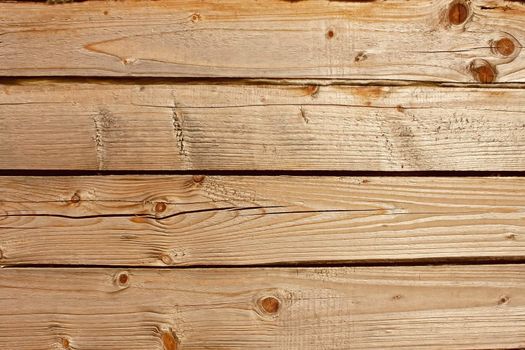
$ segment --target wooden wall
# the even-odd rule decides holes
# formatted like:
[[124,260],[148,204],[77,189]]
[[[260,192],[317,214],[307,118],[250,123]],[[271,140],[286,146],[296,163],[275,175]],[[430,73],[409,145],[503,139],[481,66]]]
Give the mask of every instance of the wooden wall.
[[489,0],[378,0],[374,1],[286,0],[164,0],[0,1],[0,349],[34,350],[135,349],[143,350],[248,349],[525,349],[525,52],[525,4],[521,1]]

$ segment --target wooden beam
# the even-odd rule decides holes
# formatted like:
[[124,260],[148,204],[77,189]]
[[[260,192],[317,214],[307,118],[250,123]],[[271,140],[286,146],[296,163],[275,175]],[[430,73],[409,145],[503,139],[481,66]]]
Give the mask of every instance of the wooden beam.
[[525,56],[520,53],[525,41],[525,8],[519,1],[487,0],[464,1],[460,0],[318,1],[245,0],[213,1],[187,0],[113,2],[97,1],[52,5],[41,2],[0,2],[0,76],[53,76],[60,75],[101,76],[248,77],[390,79],[425,81],[479,82],[525,82]]
[[525,171],[525,90],[508,88],[463,88],[416,86],[280,85],[246,83],[219,85],[203,83],[166,84],[162,83],[133,84],[127,83],[50,82],[37,80],[0,85],[0,169],[157,170],[359,170],[385,171],[418,170],[516,170]]
[[302,268],[171,270],[141,269],[72,269],[54,268],[0,269],[0,345],[4,349],[108,349],[166,350],[195,349],[373,349],[519,349],[525,347],[525,265],[497,265],[493,266],[449,266],[306,269]]
[[43,177],[0,177],[0,235],[1,265],[32,264],[63,264],[161,266],[223,265],[399,261],[458,259],[508,259],[525,257],[525,179],[520,177],[494,178],[372,177],[330,177],[146,176]]

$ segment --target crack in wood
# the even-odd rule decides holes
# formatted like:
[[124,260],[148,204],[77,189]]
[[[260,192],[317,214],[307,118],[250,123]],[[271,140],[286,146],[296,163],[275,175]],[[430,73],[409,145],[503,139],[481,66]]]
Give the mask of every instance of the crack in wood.
[[232,206],[228,207],[214,208],[201,209],[182,211],[163,216],[157,216],[149,214],[124,213],[106,214],[80,215],[52,214],[41,213],[21,214],[9,214],[1,215],[0,217],[52,217],[70,219],[82,219],[105,218],[132,218],[137,217],[147,219],[153,219],[159,221],[168,219],[174,217],[184,215],[218,211],[236,211],[268,209],[285,207],[283,206],[276,205],[272,206],[262,206],[240,207],[236,207]]
[[184,116],[181,111],[177,107],[175,100],[174,102],[174,106],[171,107],[172,111],[172,123],[175,135],[175,137],[180,156],[188,157],[188,153],[185,144],[183,126],[184,128]]
[[[269,206],[233,207],[235,206],[216,208],[212,208],[182,211],[164,216],[157,216],[149,214],[124,213],[106,214],[81,215],[51,214],[42,213],[20,214],[6,214],[0,216],[5,218],[10,217],[53,217],[69,219],[115,218],[131,218],[135,217],[148,219],[163,220],[178,216],[198,213],[218,211],[228,211],[233,212],[237,211],[262,210],[278,208],[285,208],[288,206],[278,205],[272,205]],[[377,215],[437,215],[441,216],[452,215],[478,215],[486,211],[464,211],[460,212],[456,211],[452,212],[436,211],[408,211],[402,207],[395,209],[312,209],[298,210],[276,211],[269,211],[261,213],[245,214],[239,216],[278,215],[289,214],[316,213],[360,213],[377,213]],[[523,211],[515,211],[520,213]]]
[[106,167],[106,154],[107,150],[104,141],[104,135],[109,129],[113,127],[115,123],[112,115],[110,111],[105,108],[101,108],[96,115],[93,116],[93,119],[95,131],[95,135],[92,137],[95,143],[98,168],[100,170],[104,170]]

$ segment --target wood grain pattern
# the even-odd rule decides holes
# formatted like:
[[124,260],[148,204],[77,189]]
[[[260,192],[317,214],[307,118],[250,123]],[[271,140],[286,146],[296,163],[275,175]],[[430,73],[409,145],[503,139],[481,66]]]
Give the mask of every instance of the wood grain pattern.
[[525,347],[525,266],[499,266],[447,266],[308,269],[207,269],[203,270],[79,269],[0,269],[0,345],[4,349],[32,350],[49,349],[121,349],[154,350],[225,349],[278,349],[303,350],[316,349],[519,349]]
[[109,2],[97,1],[50,6],[43,2],[0,2],[0,74],[6,76],[35,76],[75,75],[88,76],[255,77],[385,79],[401,79],[421,81],[488,82],[525,82],[525,59],[521,51],[525,38],[525,7],[521,1],[477,0],[461,2],[468,5],[461,16],[454,8],[459,1],[436,0],[346,1],[331,1],[229,0],[225,1],[178,0]]
[[412,86],[284,85],[183,83],[179,84],[87,83],[50,82],[37,80],[0,85],[0,169],[161,170],[377,170],[391,171],[412,170],[525,170],[525,90],[508,88],[463,88]]
[[519,178],[321,177],[153,176],[49,177],[0,177],[0,247],[2,254],[1,264],[62,264],[156,266],[225,265],[361,261],[405,261],[454,258],[458,259],[525,258],[525,178]]

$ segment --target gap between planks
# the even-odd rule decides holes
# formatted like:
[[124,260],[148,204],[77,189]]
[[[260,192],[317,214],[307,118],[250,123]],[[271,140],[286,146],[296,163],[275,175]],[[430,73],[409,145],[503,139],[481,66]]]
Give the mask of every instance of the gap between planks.
[[310,86],[339,86],[372,87],[376,86],[385,87],[407,87],[464,88],[510,89],[525,89],[525,82],[496,82],[489,84],[484,84],[473,82],[458,83],[454,82],[424,81],[426,80],[372,79],[365,80],[341,78],[337,79],[331,78],[255,78],[233,77],[145,77],[95,76],[67,76],[57,75],[55,76],[0,76],[0,85],[12,86],[21,85],[43,85],[59,83],[84,84],[90,83],[95,84],[138,85],[175,85],[179,84],[226,85],[257,85]]

